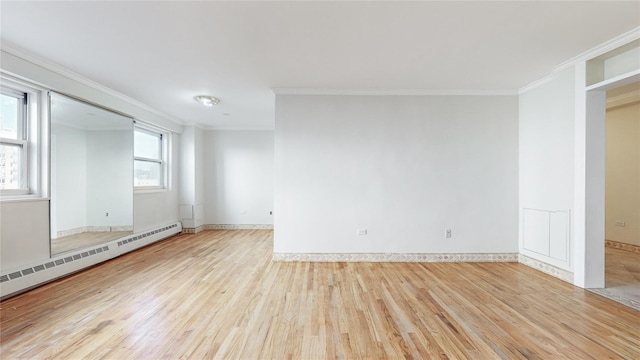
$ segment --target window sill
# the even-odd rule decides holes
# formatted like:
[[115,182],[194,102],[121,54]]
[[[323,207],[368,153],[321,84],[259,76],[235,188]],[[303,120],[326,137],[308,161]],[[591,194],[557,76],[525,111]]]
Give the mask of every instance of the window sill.
[[163,193],[169,191],[165,188],[134,188],[134,195],[141,194],[142,194]]
[[49,197],[44,197],[38,194],[34,194],[12,195],[9,194],[5,195],[0,195],[0,202],[4,203],[21,202],[49,201]]

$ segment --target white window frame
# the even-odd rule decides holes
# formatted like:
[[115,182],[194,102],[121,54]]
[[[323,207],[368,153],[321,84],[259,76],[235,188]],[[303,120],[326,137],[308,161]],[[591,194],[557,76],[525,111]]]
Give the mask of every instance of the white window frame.
[[43,178],[48,170],[41,167],[42,161],[46,156],[48,150],[44,145],[48,138],[46,132],[48,128],[45,121],[48,108],[46,101],[46,90],[5,74],[0,74],[0,93],[7,95],[23,98],[23,106],[20,114],[21,120],[19,126],[19,139],[0,138],[0,143],[22,147],[20,189],[0,189],[1,200],[10,200],[46,196],[45,190],[43,186],[46,182]]
[[[134,123],[134,133],[136,131],[160,137],[160,159],[156,159],[141,157],[135,155],[135,144],[134,147],[134,154],[133,158],[134,162],[139,161],[154,163],[160,164],[161,170],[160,180],[161,184],[157,186],[136,186],[134,183],[134,193],[142,193],[164,191],[169,188],[169,172],[168,167],[170,140],[170,132],[164,130],[157,127],[136,121]],[[134,175],[134,182],[135,180],[135,173]]]

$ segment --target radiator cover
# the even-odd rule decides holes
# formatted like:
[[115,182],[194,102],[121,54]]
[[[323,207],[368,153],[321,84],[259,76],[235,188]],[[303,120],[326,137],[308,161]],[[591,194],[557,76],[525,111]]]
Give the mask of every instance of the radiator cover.
[[182,231],[182,223],[178,222],[151,230],[134,234],[102,244],[62,254],[34,263],[3,271],[0,275],[0,298],[5,298],[41,285],[54,280],[116,257],[179,233]]

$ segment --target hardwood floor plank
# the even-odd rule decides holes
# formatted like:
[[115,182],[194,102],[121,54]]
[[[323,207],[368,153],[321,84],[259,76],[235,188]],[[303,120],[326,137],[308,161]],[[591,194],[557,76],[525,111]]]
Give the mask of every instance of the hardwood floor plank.
[[105,232],[84,232],[66,236],[51,239],[50,244],[50,249],[51,255],[58,255],[75,250],[83,249],[89,247],[102,244],[131,235],[133,231],[109,231]]
[[447,359],[490,359],[609,358],[640,359],[640,312],[566,283],[525,266],[513,263],[290,263],[271,261],[272,230],[229,231],[225,230],[179,235],[1,302],[0,307],[0,354],[1,358],[210,359],[356,359],[434,358]]

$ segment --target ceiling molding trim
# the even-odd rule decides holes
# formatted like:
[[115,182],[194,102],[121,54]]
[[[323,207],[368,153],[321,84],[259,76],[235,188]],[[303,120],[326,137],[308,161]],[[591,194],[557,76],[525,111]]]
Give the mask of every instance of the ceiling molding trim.
[[552,80],[554,76],[557,72],[554,71],[553,73],[547,75],[542,78],[535,81],[519,89],[518,94],[520,95],[522,94],[530,91],[547,83]]
[[582,53],[556,66],[553,71],[555,73],[561,71],[574,65],[579,62],[586,61],[601,55],[636,40],[640,39],[640,26],[633,29],[616,37],[605,42]]
[[530,83],[519,89],[518,94],[522,94],[541,86],[553,79],[556,74],[573,66],[580,62],[594,58],[640,38],[640,26],[632,30],[622,34],[582,53],[554,67],[551,73],[538,80]]
[[274,127],[264,128],[266,127],[245,126],[247,127],[240,126],[236,127],[222,126],[216,126],[210,125],[203,128],[206,131],[275,131]]
[[173,130],[155,123],[143,120],[136,118],[133,119],[135,128],[137,126],[143,128],[147,128],[147,130],[158,131],[170,133],[175,133],[179,134],[182,132],[177,132]]
[[60,65],[32,54],[14,45],[3,42],[1,45],[1,50],[58,74],[111,96],[149,112],[171,121],[180,125],[184,125],[184,121],[162,112],[150,106],[92,80],[85,77],[71,70]]
[[518,89],[464,89],[440,90],[416,89],[325,89],[303,88],[272,88],[273,93],[277,95],[332,95],[355,96],[507,96],[518,95]]
[[182,125],[185,127],[192,127],[197,128],[201,130],[207,130],[206,125],[198,123],[191,121],[187,121]]

